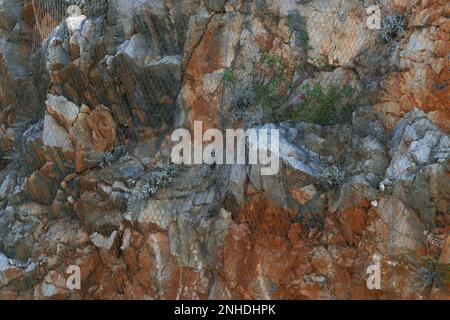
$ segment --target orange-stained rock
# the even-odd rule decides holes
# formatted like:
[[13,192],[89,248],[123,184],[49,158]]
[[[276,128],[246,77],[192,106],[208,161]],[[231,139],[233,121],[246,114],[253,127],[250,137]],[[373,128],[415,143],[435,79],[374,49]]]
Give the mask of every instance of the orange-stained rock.
[[87,125],[87,119],[89,115],[84,113],[80,113],[72,128],[69,130],[70,138],[75,147],[75,167],[77,172],[82,172],[87,169],[88,165],[86,161],[87,152],[93,148],[93,139],[89,129]]
[[355,236],[363,234],[361,233],[366,229],[367,213],[366,208],[362,207],[354,207],[356,208],[343,209],[337,213],[337,219],[341,222],[340,228],[343,232],[344,235],[347,240],[352,240]]
[[443,246],[442,252],[439,259],[439,263],[443,265],[447,265],[447,267],[450,263],[450,236],[447,236],[447,238]]
[[395,11],[400,13],[404,13],[407,9],[409,4],[409,0],[392,0],[388,5]]
[[[180,283],[183,283],[185,274],[181,271],[176,258],[172,254],[170,250],[170,244],[168,236],[160,232],[146,236],[145,243],[150,252],[149,260],[147,261],[141,258],[140,263],[145,262],[147,265],[139,267],[146,271],[150,267],[152,271],[150,274],[152,285],[157,288],[157,292],[160,299],[176,299],[178,292]],[[197,280],[201,276],[197,275]]]
[[298,223],[295,223],[291,224],[289,229],[288,236],[289,241],[293,244],[295,244],[299,241],[301,240],[302,232],[303,232],[302,227],[302,225]]
[[443,1],[417,2],[412,9],[412,14],[409,20],[409,26],[418,26],[425,27],[420,31],[415,31],[401,42],[402,46],[400,57],[405,68],[401,71],[391,74],[383,85],[384,93],[379,104],[373,108],[381,113],[381,119],[388,130],[392,130],[402,115],[415,107],[419,108],[426,112],[437,112],[431,117],[441,128],[448,132],[448,124],[450,120],[450,110],[449,106],[450,94],[450,86],[448,82],[450,72],[449,55],[450,51],[449,30],[449,20],[444,18],[444,12],[448,11],[448,4]]
[[116,129],[116,125],[109,109],[104,106],[100,105],[90,113],[80,113],[73,126],[69,130],[71,140],[75,146],[75,166],[77,172],[84,172],[88,167],[88,155],[90,151],[103,152],[109,151],[114,147],[117,138]]
[[272,201],[262,196],[258,195],[251,199],[248,203],[245,204],[239,214],[239,219],[241,222],[248,223],[251,229],[258,233],[267,234],[274,234],[284,236],[287,234],[289,222],[289,213]]
[[54,271],[50,271],[45,277],[44,281],[37,286],[36,286],[34,294],[35,299],[40,300],[48,299],[57,300],[61,300],[67,298],[70,294],[69,290],[66,285],[66,280],[65,276],[61,273]]
[[299,189],[292,189],[290,192],[293,198],[303,205],[307,204],[308,202],[312,200],[317,193],[317,190],[313,184],[312,184]]
[[[406,16],[405,31],[389,43],[380,42],[379,31],[366,29],[367,12],[358,0],[334,1],[227,1],[171,1],[110,1],[104,20],[87,17],[80,32],[71,30],[68,39],[51,39],[51,48],[40,47],[42,36],[57,36],[62,30],[53,29],[63,21],[59,14],[42,10],[39,25],[30,1],[11,9],[0,0],[0,246],[0,299],[448,299],[448,284],[440,284],[436,268],[448,268],[450,220],[446,190],[448,138],[432,130],[421,112],[404,115],[418,107],[444,131],[450,132],[449,86],[450,6],[448,0],[390,0],[382,10],[383,16],[394,13]],[[261,95],[268,92],[278,96],[272,108],[264,108],[262,123],[272,123],[277,102],[290,107],[275,125],[283,130],[282,150],[290,150],[277,176],[261,178],[253,168],[185,166],[175,177],[160,177],[170,159],[170,133],[179,125],[191,130],[194,121],[203,120],[203,130],[239,125],[243,127],[259,125],[257,108],[263,104]],[[325,126],[293,121],[291,111],[299,107],[304,84],[317,82],[325,86],[348,84],[355,88],[354,112],[335,124]],[[71,264],[81,267],[82,290],[67,290],[65,269]],[[128,153],[106,168],[99,169],[99,158],[120,143]],[[367,289],[367,266],[381,264],[382,290]],[[150,223],[147,227],[133,220],[144,209],[157,219],[168,217],[167,229]],[[322,180],[332,164],[345,174],[344,184],[325,185]],[[279,79],[270,57],[280,58],[285,66],[279,88],[275,88]],[[401,119],[414,121],[390,135]],[[227,68],[233,69],[233,83],[225,82],[224,75]],[[158,192],[148,196],[154,183],[158,184]]]
[[[188,111],[189,109],[189,120],[193,128],[193,121],[204,121],[204,130],[211,128],[217,128],[219,123],[220,103],[220,95],[205,95],[202,90],[203,78],[206,75],[228,66],[225,55],[225,47],[227,39],[227,30],[224,16],[220,15],[214,15],[209,22],[200,42],[194,49],[186,67],[181,96]],[[230,42],[227,46],[234,45]]]
[[444,113],[441,111],[432,111],[427,114],[427,118],[428,118],[438,126],[442,131],[446,132],[450,132],[450,118],[446,117]]
[[62,174],[57,165],[53,162],[47,162],[42,168],[32,174],[26,182],[25,189],[29,196],[37,202],[43,204],[49,205],[53,200],[56,194],[59,184],[59,182],[62,178]]
[[243,224],[239,225],[232,224],[225,240],[225,244],[222,249],[221,258],[223,267],[221,273],[231,291],[237,296],[242,297],[249,295],[245,291],[247,287],[256,274],[256,256],[252,248],[250,240],[250,231],[247,225]]
[[114,119],[112,118],[111,111],[103,105],[99,105],[90,113],[86,120],[86,124],[92,136],[93,146],[96,151],[103,152],[110,151],[113,147],[116,141],[116,125]]

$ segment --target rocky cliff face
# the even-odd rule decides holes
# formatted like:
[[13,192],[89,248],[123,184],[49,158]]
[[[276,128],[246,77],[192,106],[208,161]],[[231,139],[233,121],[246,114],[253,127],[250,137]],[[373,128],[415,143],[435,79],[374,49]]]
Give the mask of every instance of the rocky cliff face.
[[[450,5],[446,0],[343,1],[313,0],[135,0],[0,0],[0,299],[382,299],[391,298],[414,299],[448,298],[450,165],[449,55],[450,51]],[[195,121],[203,121],[203,128],[279,128],[281,168],[277,175],[261,176],[259,165],[172,165],[170,134],[178,127],[193,129]],[[381,290],[370,290],[366,284],[368,267],[377,264],[381,271]],[[72,264],[81,267],[81,290],[69,290],[66,271]],[[368,29],[366,8],[374,4],[381,8],[381,29]]]

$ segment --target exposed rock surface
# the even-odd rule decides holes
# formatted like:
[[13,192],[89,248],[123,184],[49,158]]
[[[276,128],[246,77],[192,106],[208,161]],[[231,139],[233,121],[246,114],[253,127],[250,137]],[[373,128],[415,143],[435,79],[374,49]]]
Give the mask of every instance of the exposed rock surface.
[[[0,299],[419,299],[448,298],[450,167],[450,113],[449,98],[450,8],[447,0],[383,2],[382,17],[401,16],[401,32],[392,32],[368,29],[366,9],[372,1],[216,0],[123,0],[61,1],[62,14],[37,1],[25,0],[0,0]],[[203,121],[203,128],[243,128],[278,129],[280,133],[280,170],[276,175],[262,176],[260,165],[172,165],[170,134],[178,127],[193,129],[195,121]],[[332,117],[314,114],[313,121],[301,121],[292,116],[296,108],[316,93],[326,102],[326,94],[306,89],[319,83],[324,88],[351,86],[351,94],[335,93]],[[381,270],[382,290],[368,290],[366,267],[379,263]],[[67,268],[73,264],[81,268],[81,290],[71,290],[66,286]]]

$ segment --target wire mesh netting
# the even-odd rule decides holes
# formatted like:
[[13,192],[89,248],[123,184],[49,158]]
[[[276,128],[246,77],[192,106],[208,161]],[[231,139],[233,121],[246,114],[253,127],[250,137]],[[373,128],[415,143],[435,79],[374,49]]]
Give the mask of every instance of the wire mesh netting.
[[[235,12],[225,13],[223,20],[226,32],[223,38],[224,57],[230,56],[232,41],[237,35],[230,31],[237,18],[245,22],[241,32],[256,33],[260,27],[255,20],[264,17],[261,21],[264,27],[269,33],[268,38],[285,37],[283,33],[286,27],[291,39],[284,39],[295,52],[295,61],[266,49],[261,47],[261,61],[254,61],[254,67],[252,83],[234,83],[225,87],[224,103],[229,108],[236,107],[240,118],[246,113],[242,109],[254,103],[264,106],[269,105],[276,109],[284,104],[289,96],[296,93],[294,87],[308,83],[307,79],[314,73],[324,86],[330,87],[338,82],[342,82],[342,77],[332,70],[349,64],[352,60],[363,63],[368,61],[358,61],[358,56],[366,50],[372,50],[368,45],[372,40],[368,41],[370,31],[364,30],[366,25],[357,20],[352,13],[356,7],[330,5],[323,8],[314,8],[313,4],[305,1],[303,9],[291,9],[285,14],[284,23],[280,24],[280,12],[274,12],[267,6],[261,9],[259,2],[244,1],[241,11],[237,16]],[[114,9],[120,14],[132,8],[137,12],[130,22],[138,33],[158,42],[150,45],[167,46],[158,54],[182,54],[186,32],[186,26],[192,15],[186,13],[183,19],[171,17],[171,29],[166,29],[166,21],[159,16],[142,17],[138,7],[140,2],[114,2]],[[88,18],[107,12],[108,0],[32,0],[36,20],[33,52],[37,51],[50,34],[68,15],[67,9],[72,5],[77,5]],[[236,63],[247,53],[238,51],[231,65],[225,65],[227,72],[232,72],[235,81],[247,66],[245,63]],[[117,29],[109,28],[107,33],[103,35],[105,44],[116,41],[124,36]],[[160,86],[166,86],[160,78],[158,83],[154,81],[142,91],[162,92]],[[369,90],[377,86],[368,77],[363,85]],[[397,36],[399,32],[397,27],[393,32],[389,33],[391,38]],[[310,91],[315,88],[308,87],[302,91]],[[244,76],[244,80],[248,82],[248,77]],[[106,99],[95,99],[102,102]],[[360,6],[360,12],[365,6]],[[370,68],[366,71],[371,72]]]
[[34,41],[33,45],[34,51],[40,48],[42,41],[46,39],[50,34],[55,27],[61,22],[66,15],[67,5],[67,1],[63,0],[55,0],[51,1],[45,0],[32,0],[32,3],[36,20],[34,34]]
[[[53,119],[77,146],[77,157],[85,157],[83,147],[93,140],[112,139],[84,159],[90,166],[80,176],[100,175],[105,179],[120,166],[116,185],[140,201],[160,200],[157,191],[171,186],[182,170],[164,171],[171,158],[165,140],[177,126],[189,127],[196,120],[203,120],[213,127],[253,129],[261,124],[282,128],[285,147],[293,151],[288,154],[302,167],[281,166],[287,179],[262,179],[254,166],[213,164],[189,171],[185,182],[177,181],[175,198],[167,191],[169,205],[150,213],[159,226],[179,215],[191,219],[189,227],[217,214],[223,208],[241,223],[247,224],[250,235],[264,239],[297,237],[297,233],[305,234],[304,242],[309,247],[323,248],[323,240],[334,231],[334,219],[345,215],[339,211],[330,211],[335,194],[343,194],[336,202],[336,210],[345,209],[349,182],[365,181],[379,187],[386,169],[384,129],[372,114],[370,94],[380,89],[383,78],[395,68],[394,51],[399,49],[407,18],[396,13],[385,16],[380,31],[367,28],[366,1],[308,1],[234,0],[225,8],[210,7],[222,1],[183,0],[26,0],[32,4],[35,19],[29,73],[18,80],[7,73],[18,64],[9,57],[8,65],[0,63],[0,88],[16,88],[0,93],[10,110],[0,122],[16,123],[8,126],[10,136],[27,137],[26,133],[38,137],[54,123],[45,120]],[[417,239],[405,229],[406,222],[396,220],[395,209],[385,219],[389,233],[374,234],[375,239],[362,239],[390,250],[399,246],[412,247]],[[51,112],[52,107],[45,103],[49,94],[77,105],[77,119],[69,125]],[[23,152],[12,150],[13,140],[3,147],[11,154],[0,160],[0,166],[15,163],[30,170],[22,173],[24,182],[33,171],[38,172],[44,163],[29,168],[22,164]],[[364,236],[345,230],[338,240],[356,247]],[[82,196],[84,187],[70,182],[69,190],[59,193],[72,192],[71,201]],[[99,194],[116,208],[107,212],[124,212],[124,203],[116,204],[98,187]],[[351,208],[354,214],[367,215],[368,200],[363,202],[364,209]],[[433,278],[432,267],[421,271],[425,279]],[[71,14],[81,18],[69,28]],[[15,139],[16,146],[28,143],[23,139]],[[245,251],[257,255],[259,248],[255,247]],[[19,114],[35,118],[20,121]],[[134,213],[142,213],[139,201]],[[67,169],[73,170],[71,160],[67,162]],[[58,165],[66,162],[54,156]],[[369,205],[379,207],[378,199]],[[76,130],[86,125],[86,132]],[[317,272],[307,266],[307,273]],[[8,109],[1,104],[0,112]],[[10,105],[20,105],[16,111]],[[83,122],[87,116],[92,122]]]
[[[78,30],[75,39],[63,39],[62,52],[55,50],[55,55],[67,56],[57,70],[51,72],[53,91],[78,104],[86,104],[93,107],[101,103],[115,109],[114,115],[123,125],[130,114],[153,127],[170,127],[180,92],[182,81],[189,82],[190,72],[186,72],[192,51],[202,40],[200,33],[206,31],[208,19],[220,19],[221,27],[210,39],[213,44],[209,47],[205,46],[204,64],[212,64],[223,59],[223,64],[217,66],[217,74],[223,73],[218,90],[214,93],[219,99],[203,94],[207,103],[215,103],[220,119],[220,126],[231,125],[253,126],[264,122],[294,119],[321,124],[348,120],[357,93],[365,99],[369,93],[379,89],[381,75],[371,65],[387,66],[391,50],[395,50],[395,40],[400,36],[404,19],[386,18],[393,26],[388,25],[387,30],[375,31],[367,29],[365,5],[357,2],[329,3],[316,7],[314,1],[304,1],[283,11],[269,1],[239,1],[240,7],[223,11],[213,18],[205,19],[198,10],[183,10],[192,2],[183,0],[174,5],[163,7],[161,2],[151,2],[150,8],[144,7],[149,4],[138,1],[81,0],[30,0],[33,5],[35,21],[32,51],[35,55],[35,73],[45,78],[48,74],[44,75],[49,54],[45,42],[58,25],[62,25],[71,14],[68,9],[75,6],[80,14],[88,18],[82,26],[95,25],[91,31],[88,26],[84,32],[95,32],[94,42],[83,44],[89,46],[84,55],[72,44],[83,38]],[[159,64],[158,58],[177,55],[181,57],[181,70],[172,71],[167,63]],[[44,86],[43,81],[36,80],[38,94]],[[368,61],[366,56],[376,56],[378,61]],[[378,42],[390,42],[394,45],[379,46]],[[354,65],[365,72],[354,73]],[[197,86],[203,79],[193,79]],[[360,99],[359,104],[367,102]]]
[[67,16],[71,14],[68,10],[70,6],[74,5],[78,6],[87,17],[92,17],[105,12],[108,0],[31,0],[33,8],[35,21],[33,52],[39,49],[42,43],[51,33]]

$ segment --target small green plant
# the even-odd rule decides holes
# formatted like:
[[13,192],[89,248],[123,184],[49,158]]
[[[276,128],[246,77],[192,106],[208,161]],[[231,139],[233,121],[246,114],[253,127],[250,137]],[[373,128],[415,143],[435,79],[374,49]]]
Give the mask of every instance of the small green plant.
[[261,62],[267,66],[268,68],[272,69],[276,68],[278,70],[284,67],[284,64],[281,57],[273,55],[274,54],[268,53],[263,53],[261,57]]
[[267,87],[261,84],[257,86],[257,95],[259,103],[265,108],[269,108],[271,104],[271,100],[269,97],[269,92]]
[[297,110],[294,111],[293,118],[299,120],[324,125],[330,124],[334,120],[342,118],[343,114],[339,115],[338,111],[347,114],[352,110],[347,106],[340,106],[345,98],[349,98],[353,94],[353,89],[349,86],[345,86],[341,88],[334,86],[324,89],[320,83],[318,83],[312,86],[308,85],[302,87],[302,96],[304,101],[299,105]]
[[253,107],[258,103],[255,90],[251,87],[246,86],[243,84],[238,82],[234,74],[233,69],[227,68],[224,72],[223,78],[225,94],[229,102],[230,109],[233,113],[235,117],[238,121],[246,120],[252,117],[253,110],[252,112]]
[[234,82],[235,78],[234,76],[234,72],[232,68],[226,68],[224,72],[223,78],[226,83],[230,83]]
[[256,88],[257,100],[264,109],[268,109],[274,106],[279,105],[284,98],[284,94],[289,85],[286,73],[286,66],[281,57],[276,56],[266,53],[261,56],[261,62],[262,68],[261,73],[263,75]]
[[299,73],[304,73],[306,70],[306,65],[303,63],[299,63],[301,64],[298,64],[296,68]]
[[304,45],[306,50],[309,50],[313,48],[309,45],[310,38],[307,32],[305,31],[301,31],[303,32],[299,32],[297,36],[298,40]]
[[241,121],[245,125],[253,125],[262,123],[267,115],[272,115],[272,111],[283,104],[286,100],[292,87],[287,66],[281,57],[268,53],[264,53],[256,64],[254,73],[250,85],[241,83],[237,79],[231,68],[225,69],[223,77],[225,96],[228,100],[229,106],[234,115],[236,120]]

